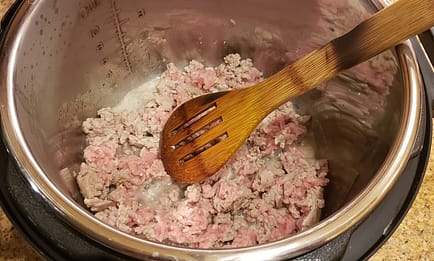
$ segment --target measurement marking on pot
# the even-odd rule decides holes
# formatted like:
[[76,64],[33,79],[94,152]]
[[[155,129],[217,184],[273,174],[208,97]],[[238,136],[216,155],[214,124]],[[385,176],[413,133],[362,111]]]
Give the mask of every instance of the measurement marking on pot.
[[129,73],[132,73],[132,67],[129,59],[129,55],[126,47],[125,38],[125,34],[123,30],[122,29],[122,24],[128,22],[128,18],[123,20],[120,20],[119,15],[119,10],[116,5],[116,0],[111,0],[111,5],[114,22],[116,35],[121,46],[121,51],[122,59]]
[[146,10],[143,8],[137,10],[137,14],[138,18],[141,18],[145,16],[146,14]]
[[97,50],[100,51],[104,48],[104,43],[102,42],[98,42],[97,46]]
[[93,27],[89,32],[89,37],[91,38],[95,38],[98,33],[99,33],[101,28],[99,27],[101,26],[97,25]]
[[101,0],[92,0],[86,5],[82,7],[79,11],[81,17],[84,18],[85,18],[99,6],[101,2],[99,1]]

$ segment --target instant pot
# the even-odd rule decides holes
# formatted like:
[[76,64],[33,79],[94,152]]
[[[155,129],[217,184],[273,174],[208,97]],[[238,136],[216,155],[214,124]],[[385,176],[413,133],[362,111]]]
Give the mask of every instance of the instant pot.
[[[392,52],[399,69],[385,109],[372,121],[379,126],[368,130],[355,124],[360,122],[343,110],[330,112],[332,102],[313,114],[313,125],[324,127],[330,124],[341,140],[354,138],[355,132],[361,133],[353,145],[340,144],[351,154],[359,153],[368,140],[373,147],[368,152],[372,157],[360,156],[367,166],[350,168],[349,163],[335,164],[331,158],[330,187],[325,191],[326,207],[318,224],[291,237],[253,247],[215,250],[192,249],[167,245],[133,237],[100,222],[84,207],[73,179],[60,170],[68,169],[72,173],[81,159],[81,151],[85,143],[79,123],[87,117],[93,116],[98,108],[114,104],[125,92],[150,76],[160,73],[168,60],[180,64],[194,58],[213,64],[226,53],[241,52],[248,56],[263,51],[263,42],[271,39],[268,51],[285,53],[292,50],[288,40],[296,35],[290,31],[297,29],[300,37],[312,30],[318,9],[316,0],[293,3],[279,0],[265,1],[204,1],[184,0],[175,2],[151,1],[82,0],[77,1],[37,0],[33,1],[16,1],[1,22],[0,86],[2,131],[0,166],[0,204],[15,226],[45,258],[55,260],[86,260],[91,259],[114,260],[138,259],[155,260],[248,260],[271,259],[318,260],[354,260],[367,259],[386,241],[402,220],[417,194],[429,157],[431,143],[433,74],[433,31],[428,31],[397,46]],[[360,8],[361,18],[386,4],[380,1],[342,1],[340,9],[331,9],[344,12],[354,8]],[[270,74],[283,67],[289,60],[276,59],[270,64],[266,58],[265,75]],[[162,32],[164,47],[158,49],[150,39],[149,34]],[[262,25],[261,39],[253,44],[250,31],[259,36],[255,23]],[[315,91],[299,101],[322,99]],[[349,173],[358,173],[347,189]],[[323,132],[320,136],[326,139],[330,134]],[[202,35],[200,30],[207,31],[208,35]],[[329,28],[333,34],[337,28]]]

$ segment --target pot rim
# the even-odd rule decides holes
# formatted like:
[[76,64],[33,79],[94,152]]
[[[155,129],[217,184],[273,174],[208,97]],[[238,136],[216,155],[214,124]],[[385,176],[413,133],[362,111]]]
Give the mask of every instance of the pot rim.
[[374,178],[362,192],[338,211],[310,228],[287,238],[264,244],[249,247],[228,249],[197,249],[182,247],[170,246],[138,238],[111,227],[95,218],[90,212],[62,193],[56,186],[44,173],[32,155],[21,131],[19,122],[17,118],[14,97],[15,60],[23,34],[22,25],[30,22],[28,15],[37,5],[24,1],[10,24],[10,29],[5,35],[0,65],[0,95],[2,134],[9,152],[34,191],[44,197],[48,203],[60,216],[77,229],[100,243],[126,255],[141,258],[148,256],[192,260],[215,260],[219,259],[230,260],[234,259],[257,260],[296,257],[325,244],[359,223],[378,205],[396,181],[409,160],[416,137],[421,116],[422,86],[415,55],[409,41],[405,41],[396,47],[397,58],[402,69],[404,89],[403,109],[401,123],[395,140],[386,158]]

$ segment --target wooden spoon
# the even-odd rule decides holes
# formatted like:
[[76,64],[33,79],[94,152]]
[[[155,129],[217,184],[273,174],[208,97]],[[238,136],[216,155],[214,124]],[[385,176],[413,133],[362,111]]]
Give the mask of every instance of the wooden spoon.
[[293,97],[300,95],[311,89],[320,83],[328,80],[340,72],[366,60],[398,44],[399,42],[426,30],[434,25],[434,0],[400,0],[390,6],[380,11],[360,24],[348,33],[330,42],[290,65],[274,75],[252,87],[203,95],[190,100],[178,107],[172,114],[166,123],[162,133],[160,147],[162,160],[166,170],[173,178],[182,183],[193,183],[201,181],[217,172],[231,157],[245,141],[256,127],[268,114]]

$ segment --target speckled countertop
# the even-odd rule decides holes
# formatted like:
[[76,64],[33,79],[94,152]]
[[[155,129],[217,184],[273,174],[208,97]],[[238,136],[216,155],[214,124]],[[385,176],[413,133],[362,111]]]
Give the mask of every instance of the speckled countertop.
[[[372,261],[385,260],[434,260],[434,156],[430,156],[429,165],[422,185],[415,201],[412,207],[401,224],[384,246],[371,258]],[[38,253],[24,240],[16,229],[12,225],[0,208],[0,261],[13,260],[42,260]],[[14,0],[0,0],[0,18],[4,13]]]

